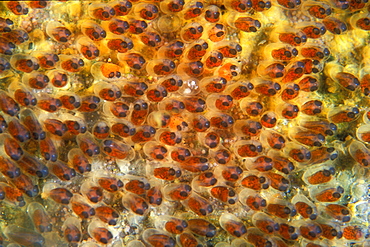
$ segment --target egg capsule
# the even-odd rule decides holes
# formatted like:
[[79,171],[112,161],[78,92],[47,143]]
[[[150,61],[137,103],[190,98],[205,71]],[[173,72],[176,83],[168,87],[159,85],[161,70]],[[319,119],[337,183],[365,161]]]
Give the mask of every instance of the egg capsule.
[[279,83],[267,80],[262,80],[258,78],[254,80],[252,80],[252,83],[254,86],[255,91],[259,94],[265,96],[270,96],[270,97],[275,95],[280,91],[281,87]]
[[261,125],[267,128],[271,128],[275,127],[277,123],[277,118],[278,120],[276,113],[272,111],[268,111],[261,116],[260,121]]
[[217,151],[213,152],[211,152],[212,157],[214,157],[215,161],[220,164],[225,165],[229,163],[233,158],[232,152],[227,149],[218,149]]
[[140,70],[146,67],[146,62],[145,58],[141,55],[137,53],[126,53],[124,54],[118,54],[118,59],[123,62],[124,62],[132,69],[136,70]]
[[145,32],[141,34],[140,33],[140,38],[143,43],[148,46],[151,47],[158,49],[159,47],[163,46],[163,44],[164,42],[159,34],[155,32]]
[[334,167],[328,166],[326,167],[324,167],[324,169],[321,167],[316,167],[306,171],[303,175],[303,179],[307,184],[316,185],[326,183],[331,181],[336,172]]
[[81,98],[81,105],[79,109],[78,110],[82,112],[92,112],[97,110],[100,105],[101,101],[102,100],[98,97],[93,95],[87,95],[82,97]]
[[197,40],[192,43],[194,45],[189,46],[185,51],[184,53],[186,58],[189,60],[194,61],[202,59],[204,55],[205,55],[207,51],[209,46],[207,42],[204,40],[200,39],[198,40]]
[[279,62],[266,61],[259,64],[257,68],[257,71],[259,75],[268,77],[270,79],[275,79],[283,77],[285,74],[285,66],[283,63]]
[[145,178],[134,176],[126,176],[127,182],[124,187],[125,189],[125,190],[138,195],[144,195],[147,190],[150,189],[150,184]]
[[365,233],[361,226],[357,225],[350,225],[343,228],[343,237],[348,240],[357,241],[362,240],[364,237]]
[[312,130],[306,130],[300,127],[294,127],[289,130],[289,137],[294,140],[304,145],[312,147],[321,147],[323,142],[325,142],[325,136],[320,133],[318,133]]
[[95,209],[90,206],[89,204],[85,203],[85,202],[84,198],[80,195],[74,195],[74,196],[71,200],[71,207],[74,213],[78,216],[83,219],[86,219],[90,217],[95,215]]
[[106,38],[106,32],[100,25],[93,21],[87,20],[89,21],[84,21],[81,26],[82,33],[93,41],[100,41]]
[[181,168],[191,172],[202,172],[207,170],[211,167],[209,167],[208,159],[203,157],[200,157],[193,156],[186,158],[182,163],[181,161],[180,166]]
[[231,115],[215,112],[210,112],[206,114],[206,117],[211,120],[209,120],[212,127],[214,127],[218,129],[228,129],[234,126],[234,120]]
[[99,177],[97,180],[99,185],[105,190],[112,193],[116,192],[121,188],[122,188],[124,184],[123,183],[122,181],[114,177],[110,177],[102,176],[104,177]]
[[270,186],[275,189],[283,192],[289,190],[290,186],[290,183],[288,179],[284,176],[280,174],[272,172],[266,172],[264,175],[267,177],[270,182]]
[[192,155],[189,149],[181,147],[174,147],[171,152],[171,159],[174,161],[182,163],[185,162],[186,159]]
[[[109,22],[108,27],[109,31],[114,34],[118,35],[122,35],[123,34],[128,30],[130,26],[128,22],[125,20],[123,20],[114,18]],[[104,23],[103,26],[105,27]]]
[[294,104],[288,103],[282,103],[284,104],[280,106],[278,110],[279,115],[283,118],[291,120],[297,118],[300,111],[299,106]]
[[143,125],[143,126],[138,127],[136,132],[131,138],[131,140],[136,143],[141,143],[149,141],[153,138],[156,133],[156,129],[149,125]]
[[321,237],[322,235],[322,229],[319,224],[318,224],[314,222],[309,222],[302,222],[299,228],[300,229],[300,233],[302,237],[307,239],[310,240],[315,240]]
[[183,10],[185,3],[185,1],[181,0],[166,0],[160,3],[160,7],[163,12],[167,14],[175,14]]
[[303,92],[312,92],[317,91],[320,85],[320,83],[317,78],[310,76],[304,76],[299,82],[298,84],[300,88]]
[[299,236],[299,228],[286,223],[280,223],[279,225],[279,229],[277,234],[283,238],[283,239],[288,240],[297,240]]
[[98,242],[102,244],[107,244],[111,242],[112,242],[113,237],[114,237],[111,231],[110,231],[106,228],[105,224],[97,220],[95,220],[91,222],[88,227],[88,231],[89,235],[93,238]]
[[72,39],[73,35],[72,31],[70,30],[68,26],[65,25],[60,22],[55,21],[51,21],[47,23],[46,28],[46,34],[52,39],[57,42],[62,43],[66,43]]
[[10,182],[24,194],[25,194],[29,197],[36,197],[39,193],[39,188],[34,179],[32,179],[26,175],[22,174],[21,175],[10,180]]
[[101,154],[100,153],[100,149],[98,145],[94,139],[96,139],[89,133],[84,133],[86,134],[81,134],[77,136],[77,142],[80,148],[83,152],[85,154],[89,157],[90,157]]
[[264,175],[257,172],[248,172],[243,178],[241,181],[241,185],[249,189],[252,189],[257,191],[262,189],[266,189],[269,188],[269,181]]
[[167,98],[168,93],[165,87],[164,87],[160,85],[156,85],[158,86],[153,86],[149,87],[147,91],[146,90],[146,95],[149,100],[150,101],[154,102],[158,102],[162,101],[166,96]]
[[[288,83],[296,80],[302,77],[305,73],[305,63],[302,61],[297,61],[289,64],[286,68],[286,72],[282,80],[283,83]],[[310,59],[309,61],[311,61]]]
[[10,118],[8,122],[8,133],[15,139],[20,142],[27,142],[31,137],[31,135],[27,128],[16,118]]
[[152,159],[160,161],[166,159],[168,152],[167,148],[163,145],[162,145],[157,142],[148,142],[144,144],[143,149],[144,152],[146,156],[150,159]]
[[132,193],[126,193],[122,198],[122,202],[124,207],[136,214],[141,216],[147,213],[149,207],[147,202],[141,197]]
[[116,135],[118,135],[125,138],[133,135],[136,133],[136,129],[134,125],[130,122],[125,120],[118,120],[118,118],[112,126],[111,124],[111,132]]
[[328,31],[332,33],[332,34],[336,34],[338,35],[343,33],[347,31],[348,28],[346,24],[340,20],[334,17],[325,17],[327,18],[323,19],[323,23]]
[[203,3],[200,1],[192,1],[185,4],[183,12],[183,17],[185,20],[189,20],[197,17],[201,15],[204,10],[203,9]]
[[291,172],[295,169],[295,166],[293,162],[289,159],[284,156],[279,152],[275,151],[271,151],[267,154],[273,159],[273,167],[277,170],[285,174],[289,174]]
[[335,187],[328,185],[326,186],[315,190],[310,193],[311,198],[313,198],[317,201],[322,202],[335,202],[339,200],[342,196],[344,192],[344,189],[340,186]]
[[81,149],[77,148],[72,148],[68,153],[68,162],[71,167],[81,174],[85,173],[86,172],[90,172],[91,170],[91,163],[82,151]]
[[296,215],[296,210],[294,207],[294,205],[288,202],[279,199],[275,199],[270,201],[269,201],[267,206],[266,208],[266,212],[270,214],[278,217],[284,219],[291,217]]
[[221,227],[225,230],[231,235],[238,238],[243,236],[243,235],[247,233],[247,229],[241,220],[233,214],[227,213],[223,213],[219,219]]
[[19,105],[27,107],[30,106],[34,106],[37,104],[37,100],[36,97],[30,90],[23,86],[18,84],[13,83],[9,86],[8,90],[14,98],[14,99]]
[[49,169],[37,158],[25,152],[23,157],[17,163],[20,168],[27,173],[33,176],[37,176],[39,178],[44,178],[48,176],[49,174]]
[[119,215],[117,211],[111,207],[107,206],[100,206],[96,208],[95,209],[96,217],[97,217],[102,221],[110,225],[116,225],[118,220],[119,220]]
[[270,157],[266,156],[259,156],[254,159],[250,159],[246,160],[245,166],[246,166],[248,170],[256,170],[262,172],[268,171],[272,169],[273,167],[273,161]]
[[211,195],[215,198],[222,202],[227,204],[234,205],[238,200],[237,193],[232,188],[225,186],[214,186],[209,190]]
[[326,59],[330,56],[330,52],[328,48],[324,47],[317,46],[313,45],[308,45],[306,46],[305,46],[300,49],[300,53],[303,57],[308,58],[315,60],[321,60]]
[[102,149],[104,153],[114,158],[119,159],[132,160],[134,157],[134,153],[132,148],[124,143],[117,140],[111,139],[104,139],[102,143]]
[[299,46],[305,44],[307,41],[307,35],[302,31],[301,31],[294,29],[287,29],[283,30],[278,30],[277,37],[281,42],[294,46]]
[[199,240],[191,233],[187,232],[184,232],[179,235],[177,235],[177,243],[182,247],[199,247],[203,246]]
[[255,246],[274,246],[269,237],[267,236],[257,228],[256,228],[253,227],[248,229],[247,235],[246,237],[247,241]]
[[77,49],[86,59],[91,60],[95,59],[100,56],[100,51],[98,46],[86,37],[81,37],[83,38],[79,38],[76,42],[77,46]]
[[204,66],[202,62],[200,61],[194,61],[196,62],[184,63],[180,63],[177,68],[177,73],[181,74],[185,73],[188,77],[197,77],[195,78],[202,76],[202,75],[204,71]]
[[134,44],[131,39],[126,37],[120,36],[114,36],[112,37],[107,39],[107,46],[110,50],[115,51],[116,51],[119,53],[125,53],[131,50],[134,46]]
[[143,238],[146,243],[150,246],[154,247],[158,246],[162,246],[175,247],[176,243],[175,239],[174,239],[165,232],[157,229],[151,228],[147,228],[143,233]]
[[[9,60],[3,57],[0,57],[0,78],[4,78],[9,76],[10,75],[10,71],[11,67]],[[1,26],[0,28],[1,30]]]
[[48,118],[53,116],[51,116],[50,114],[50,116],[46,116],[45,120],[43,122],[45,128],[50,134],[61,137],[67,133],[68,129],[65,123],[63,123],[60,119],[56,118]]
[[226,182],[226,183],[229,182],[233,183],[239,180],[243,171],[240,167],[236,166],[227,166],[223,167],[219,166],[215,168],[214,173],[216,174],[216,178],[227,181]]
[[33,54],[38,60],[39,64],[40,67],[44,69],[55,69],[57,66],[59,61],[59,57],[57,54],[45,52],[35,52],[37,53]]
[[270,217],[267,214],[260,212],[253,214],[252,221],[253,225],[263,232],[268,234],[272,234],[275,232],[279,231],[279,224],[277,223]]
[[62,101],[61,103],[60,99],[53,97],[48,94],[43,93],[43,94],[38,95],[37,102],[37,106],[41,109],[48,112],[53,113],[59,111],[59,110],[62,106]]
[[147,20],[153,20],[157,18],[159,14],[159,10],[157,6],[153,4],[147,3],[139,3],[134,6],[134,14],[138,17]]
[[64,122],[67,127],[68,130],[68,134],[73,135],[77,135],[85,133],[87,130],[87,126],[86,122],[83,118],[75,116],[69,115],[65,115],[66,120]]
[[58,158],[58,152],[54,143],[50,137],[48,136],[46,136],[46,138],[42,140],[40,140],[40,150],[41,154],[44,158],[47,161],[51,160],[49,161],[55,162]]
[[323,19],[328,16],[332,14],[332,10],[331,6],[325,3],[317,4],[316,2],[312,1],[306,1],[308,2],[303,2],[302,7],[304,12],[311,16],[319,19]]
[[250,140],[249,141],[241,140],[243,141],[238,141],[234,144],[235,150],[235,154],[242,158],[251,157],[255,157],[259,155],[263,150],[263,148],[262,144],[258,141],[254,141]]
[[333,123],[331,123],[325,120],[302,120],[301,122],[300,120],[300,125],[305,128],[321,134],[325,136],[332,136],[335,132],[337,130],[337,126]]
[[116,84],[103,82],[100,82],[94,85],[94,90],[95,94],[99,95],[100,98],[107,101],[114,101],[120,98],[122,94],[121,90],[120,89]]
[[36,140],[41,140],[45,139],[46,135],[46,134],[38,120],[32,111],[28,109],[26,109],[21,112],[20,117],[23,124],[30,132],[32,138]]
[[28,86],[32,89],[42,89],[46,88],[49,84],[50,80],[49,76],[39,72],[32,72],[29,74],[27,74],[22,77],[22,83]]
[[285,152],[289,157],[298,162],[304,164],[310,161],[312,156],[311,151],[305,147],[301,145],[293,143],[288,143],[285,149]]
[[332,240],[335,238],[339,239],[342,238],[343,234],[344,233],[340,230],[338,225],[332,222],[330,222],[330,223],[326,220],[319,219],[317,223],[318,223],[322,230],[322,237],[327,239]]
[[80,191],[84,197],[85,196],[88,200],[88,202],[95,203],[97,203],[103,200],[103,188],[99,186],[98,185],[97,183],[90,181],[86,181],[81,185],[80,190]]
[[310,161],[311,164],[316,164],[334,160],[337,158],[338,158],[338,152],[332,147],[321,147],[311,151],[311,155],[312,157]]
[[163,195],[162,190],[160,185],[151,182],[152,187],[148,190],[147,189],[146,197],[148,198],[148,202],[154,207],[159,206],[162,204],[163,200]]
[[50,81],[53,87],[67,89],[69,86],[70,81],[69,78],[70,78],[65,71],[56,69],[58,70],[50,70],[46,72],[46,76],[42,76],[42,74],[39,75],[41,76],[36,77],[37,81],[35,83],[34,79],[32,82],[30,79],[28,83],[32,88],[39,89],[38,87],[46,87]]
[[116,101],[114,102],[105,102],[104,107],[103,106],[104,111],[113,117],[116,117],[122,119],[122,118],[126,118],[129,116],[130,112],[130,107],[126,102],[122,101]]
[[45,198],[49,197],[54,201],[57,203],[65,205],[68,205],[70,201],[73,196],[73,194],[68,190],[55,183],[47,183],[43,188],[43,194],[45,197]]
[[132,34],[140,34],[144,32],[147,29],[148,25],[144,20],[128,19],[129,27],[127,31]]
[[[266,58],[281,61],[289,61],[297,57],[298,53],[298,49],[291,45],[278,43],[274,43],[267,45],[264,49],[264,53]],[[267,67],[269,66],[264,66]]]
[[88,6],[88,9],[87,9],[90,16],[92,18],[104,21],[110,20],[116,14],[114,8],[107,4],[99,3],[93,3]]
[[67,164],[60,160],[55,161],[57,162],[49,163],[49,167],[51,171],[52,171],[54,175],[63,181],[68,181],[72,179],[72,178],[76,176],[76,171],[72,168],[70,168]]
[[[34,246],[41,245],[41,246],[45,244],[45,239],[41,234],[25,228],[15,225],[9,225],[4,229],[4,233],[7,238],[21,245],[26,246]],[[9,3],[15,3],[19,1],[13,2],[15,1]]]
[[68,217],[64,222],[62,227],[63,235],[67,242],[72,243],[76,243],[80,242],[82,236],[81,225],[80,221],[76,218],[71,216],[72,217]]
[[180,234],[185,231],[188,225],[186,221],[180,218],[173,217],[169,216],[161,216],[155,223],[156,228],[165,230],[166,231],[173,234]]
[[350,18],[350,23],[353,28],[357,28],[361,30],[367,31],[370,30],[370,20],[367,14],[363,13],[359,13],[354,15]]
[[92,129],[92,133],[95,137],[99,139],[103,139],[107,138],[110,134],[110,129],[107,123],[102,121],[100,121],[95,124]]
[[353,141],[350,145],[349,148],[349,152],[353,159],[362,166],[364,167],[368,167],[370,163],[370,150],[362,143],[357,141]]
[[52,227],[51,220],[44,207],[44,206],[39,203],[35,202],[33,202],[28,205],[27,210],[28,213],[36,229],[41,233],[50,232],[52,231]]
[[188,198],[192,190],[191,186],[190,186],[187,184],[181,183],[183,184],[180,183],[176,184],[171,184],[164,187],[163,192],[164,197],[168,200],[173,201],[180,201],[184,200]]
[[84,68],[85,63],[84,62],[81,58],[77,56],[61,55],[60,56],[60,68],[68,72],[70,72],[74,73],[82,71]]
[[165,57],[169,59],[174,59],[178,58],[182,56],[184,52],[185,46],[183,42],[179,40],[177,40],[175,41],[170,43],[170,44],[162,46],[159,50],[158,49],[157,56],[158,58]]
[[205,77],[207,78],[203,78],[200,82],[200,85],[203,90],[208,93],[220,93],[226,89],[227,82],[225,78],[219,77]]
[[351,210],[347,207],[342,205],[334,204],[329,204],[325,206],[325,212],[330,216],[337,220],[341,221],[342,222],[349,222],[351,219]]
[[350,122],[351,122],[357,119],[360,113],[358,108],[356,107],[351,107],[345,106],[347,107],[339,107],[331,109],[328,113],[328,119],[335,124]]
[[209,187],[214,186],[217,182],[217,180],[212,172],[206,172],[202,173],[193,179],[191,188],[192,187],[194,191],[200,192],[205,189],[203,188],[205,187]]
[[8,184],[1,182],[0,183],[0,189],[2,194],[1,196],[5,202],[15,206],[22,207],[26,205],[26,202],[25,202],[21,191],[15,187],[12,186]]
[[275,131],[269,130],[263,130],[261,133],[260,138],[261,142],[266,143],[272,148],[278,150],[284,149],[286,140],[285,139],[281,134]]
[[11,19],[7,18],[5,18],[1,17],[0,22],[0,32],[9,32],[11,31],[11,27],[14,23]]
[[155,177],[159,179],[168,181],[172,181],[180,177],[181,175],[182,174],[180,169],[174,167],[160,166],[155,168],[154,168],[152,172],[151,172],[154,176]]
[[247,206],[248,207],[252,210],[257,211],[261,211],[266,208],[267,204],[267,202],[265,198],[259,193],[251,189],[243,189],[243,190],[239,192],[239,200],[242,204]]
[[217,229],[213,224],[206,220],[197,218],[199,219],[189,219],[188,222],[188,229],[193,233],[199,236],[210,238],[216,235],[217,231]]
[[206,102],[207,106],[209,106],[210,110],[218,110],[225,111],[230,110],[233,106],[233,98],[229,95],[224,95],[212,94],[208,96]]
[[338,72],[333,79],[346,89],[350,91],[354,91],[360,86],[360,82],[358,78],[354,75],[350,73],[344,72]]
[[238,120],[233,127],[235,132],[236,133],[243,136],[251,136],[249,137],[255,136],[259,136],[261,132],[262,128],[262,126],[260,122],[252,120]]
[[298,214],[300,214],[303,218],[312,220],[316,220],[316,219],[318,216],[318,211],[316,205],[305,196],[300,194],[298,194],[292,198],[292,203],[294,204]]
[[183,41],[189,43],[196,40],[200,39],[202,37],[204,29],[202,25],[200,23],[194,22],[190,22],[192,23],[188,23],[185,27],[183,27],[180,34]]
[[11,178],[18,177],[21,173],[20,168],[18,168],[18,167],[14,161],[5,157],[0,157],[0,172],[5,176],[9,178]]
[[6,134],[2,134],[4,135],[0,136],[0,142],[2,143],[0,151],[3,157],[8,157],[13,160],[16,161],[20,160],[22,157],[24,152],[17,140],[13,139],[12,136]]
[[[307,35],[307,38],[317,39],[319,38],[326,33],[326,29],[324,25],[320,22],[310,22],[306,23],[304,22],[299,25],[298,24],[298,28]],[[300,50],[300,52],[306,58],[305,53],[302,53],[304,49]],[[319,58],[322,59],[323,57]]]
[[227,35],[227,31],[225,25],[224,25],[220,23],[216,23],[208,29],[208,38],[213,42],[218,42],[224,40],[225,36]]
[[115,15],[118,16],[123,16],[128,15],[132,8],[132,4],[131,2],[127,0],[122,0],[124,1],[117,0],[119,1],[114,1],[109,3],[113,8],[115,11]]

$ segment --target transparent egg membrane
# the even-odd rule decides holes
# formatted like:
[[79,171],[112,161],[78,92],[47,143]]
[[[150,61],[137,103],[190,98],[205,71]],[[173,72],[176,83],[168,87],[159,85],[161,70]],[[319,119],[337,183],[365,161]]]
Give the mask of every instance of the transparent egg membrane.
[[370,211],[369,207],[370,125],[370,67],[369,54],[370,6],[367,0],[322,0],[318,1],[282,0],[156,0],[99,1],[2,1],[0,5],[0,246],[122,246],[137,247],[150,246],[215,247],[254,246],[368,246]]

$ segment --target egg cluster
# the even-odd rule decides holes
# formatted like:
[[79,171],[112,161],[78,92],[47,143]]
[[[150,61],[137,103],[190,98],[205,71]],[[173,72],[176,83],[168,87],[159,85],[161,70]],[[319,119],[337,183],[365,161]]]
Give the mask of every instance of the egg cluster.
[[152,246],[156,247],[247,246],[365,246],[369,235],[369,203],[370,123],[369,98],[370,90],[369,7],[368,0],[333,0],[311,1],[289,0],[167,0],[159,1],[118,0],[114,1],[2,1],[0,8],[0,215],[0,243],[6,246]]

